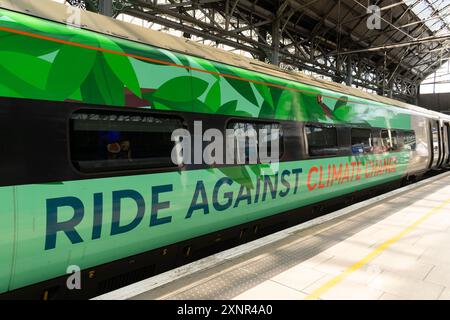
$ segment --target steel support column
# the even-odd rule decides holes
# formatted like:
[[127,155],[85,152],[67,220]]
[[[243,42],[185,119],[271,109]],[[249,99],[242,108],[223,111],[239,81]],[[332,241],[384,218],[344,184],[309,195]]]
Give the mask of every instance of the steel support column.
[[352,65],[352,58],[353,57],[349,56],[347,62],[347,67],[346,84],[347,86],[351,86],[353,82]]
[[106,16],[113,16],[113,0],[99,0],[98,7],[99,5],[99,13]]
[[279,17],[276,17],[273,22],[272,27],[272,57],[271,61],[273,65],[277,65],[277,67],[280,63],[280,21]]

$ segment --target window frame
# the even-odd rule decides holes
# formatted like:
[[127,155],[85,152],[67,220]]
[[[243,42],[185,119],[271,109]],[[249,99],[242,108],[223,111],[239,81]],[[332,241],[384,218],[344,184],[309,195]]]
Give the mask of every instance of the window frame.
[[[351,127],[350,134],[350,151],[352,155],[362,155],[373,154],[374,152],[374,132],[373,128],[361,127]],[[353,134],[354,130],[357,130],[366,131],[370,132],[369,143],[371,147],[371,151],[370,152],[354,153],[353,150],[353,144],[352,140],[353,138]]]
[[72,135],[74,131],[73,126],[73,116],[78,113],[80,114],[84,113],[88,114],[107,113],[113,114],[122,113],[132,116],[133,115],[137,116],[172,119],[180,120],[179,121],[181,125],[180,129],[188,129],[185,118],[178,114],[156,111],[157,110],[120,108],[97,106],[90,107],[85,107],[77,108],[68,114],[66,127],[67,129],[67,154],[69,165],[75,172],[81,176],[90,177],[99,177],[115,175],[120,176],[128,174],[132,175],[140,173],[175,172],[186,167],[186,164],[183,163],[179,165],[164,166],[127,168],[126,167],[109,170],[101,170],[83,171],[79,166],[78,167],[73,159],[72,143],[73,143]]
[[[417,136],[415,131],[411,129],[407,130],[398,130],[400,134],[401,140],[402,138],[402,143],[403,145],[400,151],[404,151],[415,152],[417,149]],[[414,149],[408,150],[404,149],[407,144],[405,142],[405,137],[411,134],[412,133],[414,137],[414,142],[415,146]]]
[[[305,122],[302,129],[303,131],[303,136],[306,154],[310,159],[317,159],[324,158],[337,157],[341,156],[340,153],[339,155],[341,147],[340,148],[339,130],[341,128],[345,128],[349,126],[341,125],[341,126],[334,124],[321,123],[313,122]],[[306,129],[307,127],[328,128],[332,128],[335,130],[336,134],[336,144],[335,146],[336,152],[323,155],[315,155],[311,154],[310,149],[308,138],[308,133],[307,135]]]

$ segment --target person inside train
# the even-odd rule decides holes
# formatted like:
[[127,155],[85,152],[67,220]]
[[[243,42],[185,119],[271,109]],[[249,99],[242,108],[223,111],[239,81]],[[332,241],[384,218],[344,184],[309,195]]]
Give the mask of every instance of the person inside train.
[[131,154],[130,141],[128,140],[118,140],[118,141],[111,143],[107,145],[108,155],[108,159],[131,159]]

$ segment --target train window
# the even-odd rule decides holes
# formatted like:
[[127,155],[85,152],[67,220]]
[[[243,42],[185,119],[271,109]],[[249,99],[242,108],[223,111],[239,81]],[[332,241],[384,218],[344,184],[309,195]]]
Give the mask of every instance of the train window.
[[391,137],[389,130],[383,130],[382,129],[381,134],[382,152],[388,151],[390,150],[392,146]]
[[73,114],[71,120],[71,157],[74,164],[80,171],[88,173],[121,170],[144,169],[148,168],[169,167],[175,166],[171,159],[171,154],[174,144],[171,140],[172,132],[178,128],[182,128],[182,123],[180,119],[142,114],[119,112],[91,111],[93,112],[81,112]]
[[384,152],[393,152],[405,150],[406,151],[414,151],[416,148],[416,141],[415,132],[412,130],[381,130],[381,147],[377,147],[374,149],[379,149],[379,151]]
[[373,153],[383,153],[384,151],[383,140],[382,142],[381,133],[379,132],[374,132],[373,135],[372,139],[373,149]]
[[370,153],[373,151],[372,132],[370,129],[366,129],[352,128],[351,133],[351,145],[352,153],[355,154],[359,154]]
[[433,148],[434,153],[438,156],[439,148],[439,139],[438,122],[436,121],[431,121],[432,130]]
[[415,151],[416,149],[416,139],[415,132],[412,130],[406,130],[402,131],[402,140],[403,150],[408,151]]
[[392,146],[390,151],[392,152],[399,151],[402,149],[402,145],[400,140],[399,139],[398,133],[397,130],[390,130],[391,132],[391,136]]
[[[235,162],[240,164],[247,163],[259,163],[276,162],[281,158],[284,152],[284,146],[283,131],[281,125],[277,123],[253,122],[229,122],[226,129],[234,129],[233,133],[235,146]],[[274,147],[278,149],[278,154],[276,154]]]
[[310,156],[317,156],[336,155],[338,151],[337,135],[337,131],[335,127],[331,126],[318,126],[306,125],[305,128],[306,138],[307,136],[308,151]]

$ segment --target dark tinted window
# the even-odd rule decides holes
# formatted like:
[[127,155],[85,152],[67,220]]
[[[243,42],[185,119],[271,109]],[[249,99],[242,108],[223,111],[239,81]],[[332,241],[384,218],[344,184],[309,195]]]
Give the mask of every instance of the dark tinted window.
[[335,127],[331,126],[314,126],[308,125],[304,127],[307,139],[308,151],[311,156],[318,156],[333,155],[337,154],[338,150],[337,137],[337,131]]
[[179,118],[168,118],[143,114],[132,114],[123,112],[94,112],[82,112],[73,114],[71,121],[71,157],[74,164],[78,169],[84,172],[95,172],[117,170],[138,169],[175,166],[171,160],[171,154],[174,144],[171,140],[172,131],[183,126]]
[[[273,152],[277,151],[273,149],[278,147],[278,160],[283,155],[284,151],[283,131],[281,125],[277,123],[249,122],[229,122],[226,129],[233,129],[233,132],[235,144],[235,163],[251,163],[249,161],[264,162],[264,159],[260,159],[260,156],[266,155],[269,157],[274,156]],[[266,153],[263,152],[261,143],[263,143],[266,149]]]
[[361,129],[353,128],[351,131],[351,145],[352,153],[354,154],[358,154],[369,153],[373,151],[372,132],[371,130],[367,129]]

